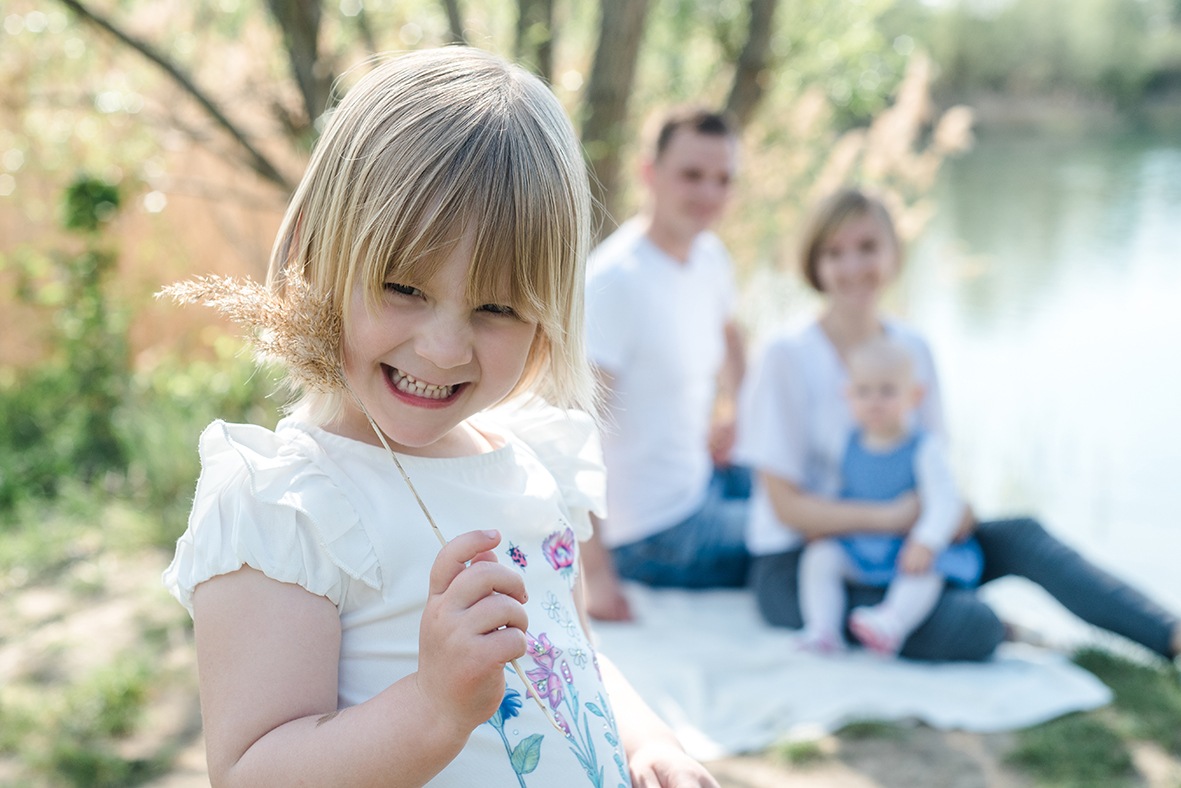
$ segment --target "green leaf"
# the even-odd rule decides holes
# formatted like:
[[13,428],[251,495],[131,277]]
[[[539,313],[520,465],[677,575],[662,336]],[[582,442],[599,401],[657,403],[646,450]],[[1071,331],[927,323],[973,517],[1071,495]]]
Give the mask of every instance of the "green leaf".
[[605,716],[603,712],[597,705],[592,702],[588,702],[584,705],[586,709],[597,716],[605,719]]
[[511,763],[515,772],[520,775],[531,773],[537,767],[540,756],[540,749],[543,737],[539,734],[533,734],[520,742],[513,750],[511,757]]

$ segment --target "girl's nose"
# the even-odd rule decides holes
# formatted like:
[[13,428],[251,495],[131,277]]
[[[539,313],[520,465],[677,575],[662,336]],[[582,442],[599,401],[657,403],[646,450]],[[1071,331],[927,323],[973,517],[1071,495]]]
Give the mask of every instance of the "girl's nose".
[[416,338],[415,347],[416,353],[440,369],[449,369],[469,363],[472,359],[472,330],[466,314],[462,316],[441,311],[436,311],[431,318],[423,324]]

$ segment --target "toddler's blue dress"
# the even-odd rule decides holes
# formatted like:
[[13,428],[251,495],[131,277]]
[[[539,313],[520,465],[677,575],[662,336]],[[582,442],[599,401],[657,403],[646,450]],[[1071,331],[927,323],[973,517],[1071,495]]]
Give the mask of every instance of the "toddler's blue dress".
[[[856,430],[850,437],[842,462],[842,499],[865,501],[888,502],[917,487],[915,468],[916,456],[924,434],[917,431],[893,450],[883,453],[869,451],[863,446],[861,432]],[[900,536],[869,534],[859,534],[839,540],[854,565],[856,574],[855,582],[872,586],[886,586],[895,577],[897,558],[904,541]],[[974,537],[963,542],[952,544],[937,556],[933,569],[957,585],[972,587],[978,583],[983,569],[983,555],[978,541]]]

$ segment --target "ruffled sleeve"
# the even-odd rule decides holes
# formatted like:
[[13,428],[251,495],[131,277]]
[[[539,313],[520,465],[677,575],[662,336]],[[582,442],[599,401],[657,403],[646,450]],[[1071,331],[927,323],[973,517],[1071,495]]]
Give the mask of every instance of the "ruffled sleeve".
[[515,399],[485,413],[532,450],[554,478],[571,516],[571,524],[577,539],[584,541],[594,533],[589,514],[593,513],[600,518],[606,518],[606,470],[603,464],[597,424],[583,411],[561,409],[551,406],[539,397],[531,395]]
[[296,584],[339,605],[350,582],[356,580],[378,590],[382,585],[377,553],[352,504],[316,464],[317,446],[304,432],[293,430],[275,432],[253,425],[229,424],[219,419],[206,428],[199,441],[202,469],[187,530],[178,541],[175,557],[163,576],[165,587],[192,613],[192,593],[199,583],[248,565],[277,581]]

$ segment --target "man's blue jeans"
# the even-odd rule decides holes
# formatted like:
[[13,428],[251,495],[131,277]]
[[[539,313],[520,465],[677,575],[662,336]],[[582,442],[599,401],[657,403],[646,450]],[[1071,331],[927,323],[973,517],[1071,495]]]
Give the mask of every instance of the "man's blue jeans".
[[612,550],[618,573],[621,577],[654,586],[694,588],[719,587],[740,587],[745,585],[749,558],[745,545],[745,527],[750,486],[749,472],[743,468],[732,467],[716,470],[705,502],[699,510],[681,522],[643,540],[618,547]]

